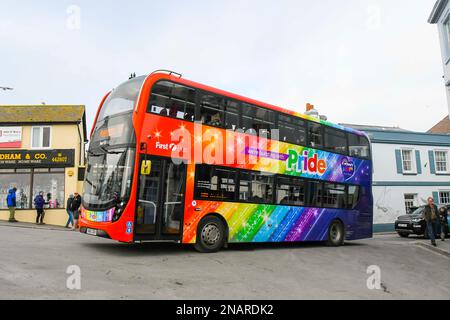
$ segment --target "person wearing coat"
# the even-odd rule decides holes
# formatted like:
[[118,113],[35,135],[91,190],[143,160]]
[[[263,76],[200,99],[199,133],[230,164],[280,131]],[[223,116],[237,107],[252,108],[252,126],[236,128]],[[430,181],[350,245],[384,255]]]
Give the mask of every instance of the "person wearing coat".
[[74,194],[74,198],[71,205],[71,209],[73,213],[74,220],[74,224],[73,229],[74,230],[78,229],[78,224],[80,212],[80,208],[82,203],[82,199],[78,192],[75,192]]
[[34,202],[37,213],[36,220],[36,224],[44,225],[42,224],[44,224],[43,220],[44,220],[45,213],[44,210],[45,200],[43,194],[45,193],[41,192],[35,197]]
[[66,205],[66,209],[69,216],[68,220],[66,224],[66,228],[69,228],[69,225],[72,224],[72,229],[74,226],[74,221],[72,208],[72,204],[74,199],[74,195],[72,194],[71,194],[68,199]]
[[13,188],[8,191],[7,202],[7,206],[10,213],[9,220],[9,222],[13,223],[18,222],[15,218],[15,211],[17,206],[16,199],[16,194],[17,188]]
[[438,207],[434,204],[434,198],[430,197],[423,213],[423,217],[427,224],[427,231],[430,239],[433,246],[437,246],[436,241],[436,234],[438,234],[438,228],[439,222],[440,220]]

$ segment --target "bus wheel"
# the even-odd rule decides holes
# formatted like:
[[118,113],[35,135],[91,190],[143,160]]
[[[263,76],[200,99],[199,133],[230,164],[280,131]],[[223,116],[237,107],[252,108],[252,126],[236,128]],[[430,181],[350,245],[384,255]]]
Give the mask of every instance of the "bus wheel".
[[343,224],[339,220],[335,220],[329,225],[328,236],[327,245],[330,246],[336,247],[338,246],[342,246],[344,243],[345,237],[345,233]]
[[218,217],[214,216],[208,216],[203,218],[199,224],[197,231],[197,238],[195,246],[194,246],[196,250],[202,253],[210,253],[217,252],[222,249],[224,245],[226,236],[225,233],[226,229],[222,221]]

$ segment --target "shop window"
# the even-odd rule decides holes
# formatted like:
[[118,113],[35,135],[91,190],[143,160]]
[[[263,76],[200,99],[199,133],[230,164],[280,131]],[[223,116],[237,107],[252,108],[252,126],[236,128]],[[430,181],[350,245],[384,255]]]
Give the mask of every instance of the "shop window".
[[50,148],[51,144],[51,127],[47,126],[42,126],[44,127],[32,127],[32,142],[31,144],[33,149],[41,149]]
[[[64,173],[53,172],[43,173],[37,173],[36,170],[33,179],[33,199],[41,192],[43,192],[47,207],[52,209],[55,208],[64,208],[65,204],[65,177]],[[34,202],[33,205],[34,208]]]
[[16,201],[17,209],[30,209],[30,192],[31,178],[31,174],[21,173],[16,173],[0,173],[0,209],[7,209],[7,198],[9,190],[13,188],[17,188],[16,197]]

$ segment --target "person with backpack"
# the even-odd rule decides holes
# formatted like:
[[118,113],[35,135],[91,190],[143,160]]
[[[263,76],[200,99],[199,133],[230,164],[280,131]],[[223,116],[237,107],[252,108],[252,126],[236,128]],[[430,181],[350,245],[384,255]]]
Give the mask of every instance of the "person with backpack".
[[39,194],[35,197],[34,202],[35,207],[37,212],[36,220],[36,224],[40,225],[44,225],[44,222],[43,222],[45,214],[44,210],[45,200],[43,195],[44,193],[43,192],[39,192]]
[[8,191],[7,202],[7,206],[10,213],[9,220],[9,222],[14,223],[18,222],[15,218],[15,211],[17,206],[16,199],[16,194],[17,188],[14,187]]

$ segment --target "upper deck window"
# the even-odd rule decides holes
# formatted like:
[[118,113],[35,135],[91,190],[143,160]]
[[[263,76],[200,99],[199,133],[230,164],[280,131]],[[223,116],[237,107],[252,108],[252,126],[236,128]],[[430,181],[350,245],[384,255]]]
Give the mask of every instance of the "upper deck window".
[[143,83],[146,77],[142,76],[130,80],[124,83],[111,92],[111,93],[105,101],[103,105],[97,121],[99,122],[111,116],[131,111],[133,110],[141,89]]
[[152,89],[152,93],[149,104],[148,109],[149,112],[160,115],[190,121],[194,121],[195,117],[196,94],[196,90],[185,86],[166,81],[161,81],[154,85]]
[[278,124],[280,136],[280,141],[300,145],[306,145],[306,122],[303,120],[297,117],[279,114]]
[[357,157],[365,159],[370,159],[370,145],[369,141],[366,137],[357,135],[352,133],[348,133],[349,149],[349,155],[353,157]]
[[325,140],[325,144],[324,148],[328,151],[337,153],[346,154],[347,154],[347,140],[346,133],[343,131],[337,130],[329,127],[325,127],[325,136],[324,134]]

